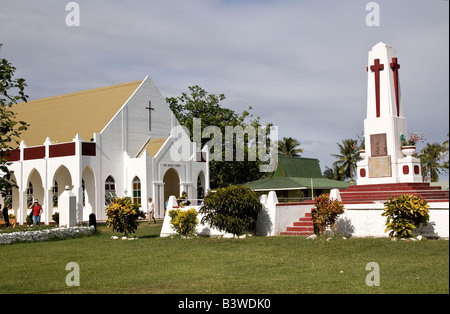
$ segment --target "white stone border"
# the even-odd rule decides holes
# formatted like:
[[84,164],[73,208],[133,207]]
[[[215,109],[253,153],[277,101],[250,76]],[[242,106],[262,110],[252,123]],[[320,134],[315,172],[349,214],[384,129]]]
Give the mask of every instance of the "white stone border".
[[72,238],[84,235],[91,235],[95,233],[95,229],[94,226],[85,227],[83,226],[77,226],[75,227],[65,228],[63,227],[51,229],[47,229],[39,231],[30,231],[20,232],[4,233],[0,234],[0,244],[8,244],[24,242],[29,242],[44,241],[54,239],[59,239]]

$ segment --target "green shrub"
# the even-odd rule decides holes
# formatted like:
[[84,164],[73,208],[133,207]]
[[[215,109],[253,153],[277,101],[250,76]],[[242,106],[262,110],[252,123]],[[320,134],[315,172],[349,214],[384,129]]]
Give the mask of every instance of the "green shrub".
[[203,224],[207,223],[211,226],[223,231],[237,235],[241,235],[247,232],[253,232],[256,227],[256,221],[259,213],[263,207],[256,192],[246,187],[233,185],[226,188],[220,188],[215,192],[209,192],[204,199],[204,204],[200,209],[200,213],[204,215],[201,222]]
[[190,236],[194,235],[195,230],[198,224],[198,220],[197,217],[198,213],[195,209],[191,208],[192,209],[186,210],[177,209],[169,211],[169,216],[172,218],[170,222],[172,225],[174,230],[178,233],[184,236]]
[[417,228],[421,224],[426,225],[429,220],[429,215],[427,201],[417,196],[406,194],[396,198],[392,198],[388,201],[384,203],[385,207],[385,212],[381,215],[387,217],[386,222],[386,227],[385,232],[390,231],[389,236],[394,237],[410,238],[413,234],[413,229]]
[[29,215],[27,215],[26,219],[27,225],[32,225],[33,223],[32,217],[30,213]]
[[322,194],[314,198],[314,208],[312,211],[312,218],[314,225],[318,228],[319,234],[323,234],[327,226],[332,227],[335,223],[338,216],[344,212],[344,206],[342,202],[337,200],[331,200],[328,194]]
[[128,236],[128,234],[135,233],[138,225],[137,219],[141,218],[145,218],[145,213],[139,209],[139,205],[132,202],[130,197],[125,197],[123,198],[115,198],[112,204],[108,206],[105,210],[108,218],[106,222],[106,227],[112,227],[113,231],[116,231],[124,234],[124,236]]

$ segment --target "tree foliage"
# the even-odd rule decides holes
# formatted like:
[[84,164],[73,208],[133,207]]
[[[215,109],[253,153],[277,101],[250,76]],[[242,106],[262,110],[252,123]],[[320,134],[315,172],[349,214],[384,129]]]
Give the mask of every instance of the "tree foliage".
[[234,185],[224,188],[220,188],[215,192],[209,192],[205,198],[204,204],[200,209],[200,213],[204,215],[201,222],[203,224],[207,223],[211,226],[223,231],[237,235],[241,235],[247,232],[254,232],[256,227],[256,222],[258,215],[263,208],[258,196],[255,192],[248,188],[241,186]]
[[282,156],[300,156],[300,153],[304,153],[302,148],[300,148],[300,142],[295,139],[291,137],[287,138],[288,137],[283,137],[282,141],[278,141],[278,154]]
[[338,145],[340,154],[334,154],[330,155],[339,159],[332,165],[338,169],[339,169],[339,173],[352,181],[354,180],[354,176],[356,172],[357,166],[357,162],[361,159],[359,150],[357,146],[357,141],[353,139],[346,139],[342,140],[342,144],[338,143],[336,144]]
[[[256,129],[261,126],[260,117],[252,119],[253,115],[248,112],[252,109],[251,107],[239,114],[233,110],[223,107],[223,101],[227,100],[224,94],[217,95],[213,94],[209,94],[202,88],[197,85],[189,87],[189,93],[183,92],[181,96],[165,98],[181,125],[186,127],[190,133],[190,139],[194,142],[194,118],[201,118],[201,132],[209,126],[215,126],[219,128],[222,134],[226,133],[226,127],[242,127],[244,130],[248,125]],[[210,184],[211,188],[224,187],[234,184],[239,184],[259,179],[265,174],[260,172],[260,162],[257,157],[255,161],[249,160],[248,156],[249,150],[245,144],[244,161],[226,161],[225,154],[225,149],[222,149],[222,160],[210,160]],[[201,139],[201,149],[212,139],[206,137]],[[236,136],[233,137],[233,156],[235,156]],[[244,140],[248,145],[248,136],[246,135]],[[224,146],[224,140],[221,145]]]
[[438,143],[427,143],[425,147],[420,151],[419,157],[421,162],[422,170],[422,174],[425,180],[425,181],[438,182],[439,180],[439,175],[448,172],[449,162],[444,158],[448,158],[448,139],[442,145]]
[[[0,192],[4,197],[8,189],[16,185],[11,179],[13,172],[8,169],[8,150],[15,149],[19,146],[19,140],[21,132],[27,129],[28,125],[25,121],[16,121],[15,114],[12,109],[12,106],[20,102],[26,102],[28,97],[25,93],[24,90],[26,86],[25,80],[22,78],[15,79],[14,75],[16,68],[4,58],[0,58],[0,155],[1,159],[0,166]],[[0,44],[0,49],[2,45]]]

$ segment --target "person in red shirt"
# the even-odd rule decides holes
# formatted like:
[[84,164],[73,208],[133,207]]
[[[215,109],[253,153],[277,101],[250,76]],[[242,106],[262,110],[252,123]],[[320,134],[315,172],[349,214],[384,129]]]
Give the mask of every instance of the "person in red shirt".
[[32,206],[33,216],[33,223],[35,226],[39,226],[40,225],[40,221],[41,215],[43,211],[42,207],[39,203],[37,198]]

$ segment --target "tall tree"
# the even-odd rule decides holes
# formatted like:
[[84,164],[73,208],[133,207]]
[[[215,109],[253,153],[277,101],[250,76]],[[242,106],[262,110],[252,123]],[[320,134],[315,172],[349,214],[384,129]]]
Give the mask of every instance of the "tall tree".
[[282,156],[300,156],[300,153],[303,153],[303,149],[299,147],[301,143],[291,137],[287,138],[288,137],[283,137],[283,140],[278,142],[278,154]]
[[445,146],[438,143],[427,143],[426,147],[421,150],[419,156],[421,162],[422,170],[422,174],[425,181],[438,182],[439,180],[439,175],[446,171],[446,164],[440,164],[441,161],[444,157],[447,150]]
[[[186,127],[190,133],[191,138],[194,142],[194,118],[201,118],[201,132],[209,126],[214,126],[218,127],[223,135],[226,134],[226,127],[242,127],[244,130],[248,125],[256,129],[261,126],[259,116],[255,119],[251,120],[252,116],[249,112],[252,108],[250,107],[239,114],[232,110],[224,107],[222,103],[226,98],[224,94],[217,95],[209,94],[202,88],[197,85],[188,87],[190,92],[188,93],[183,92],[181,96],[165,98],[166,100],[182,126]],[[258,180],[266,174],[260,172],[260,162],[258,157],[255,162],[248,158],[249,148],[245,144],[244,161],[227,161],[225,157],[225,150],[222,150],[222,160],[210,160],[210,188],[226,187],[230,185],[245,183],[249,181]],[[202,148],[211,139],[201,137],[201,144]],[[235,156],[236,140],[236,136],[233,136],[233,156]],[[244,143],[248,144],[248,135],[245,135]],[[225,146],[224,140],[221,145]],[[250,119],[249,123],[246,119]]]
[[332,154],[331,156],[335,157],[338,159],[334,164],[333,162],[333,167],[336,167],[338,169],[340,174],[344,175],[345,178],[349,178],[352,182],[354,179],[354,175],[356,172],[357,167],[357,163],[361,158],[359,154],[359,151],[357,147],[357,141],[353,139],[346,139],[342,140],[342,144],[337,143],[339,150],[340,154]]
[[449,133],[447,133],[447,140],[444,141],[442,145],[444,149],[443,156],[441,157],[445,160],[444,161],[442,165],[443,170],[447,172],[449,171],[449,158],[448,160],[449,154]]
[[344,176],[340,171],[339,167],[335,164],[333,164],[333,168],[325,167],[326,168],[323,173],[322,176],[324,178],[332,179],[333,180],[344,181]]
[[[16,68],[4,58],[0,58],[0,155],[1,159],[0,164],[0,192],[4,198],[8,190],[11,186],[15,186],[15,182],[12,182],[11,177],[13,172],[6,167],[10,164],[8,161],[8,155],[6,151],[17,148],[19,144],[19,137],[22,131],[26,130],[28,125],[25,121],[16,121],[15,113],[12,110],[12,106],[19,102],[26,102],[28,97],[24,92],[24,89],[26,85],[25,80],[21,78],[15,79],[14,74]],[[0,49],[2,45],[0,44]]]

